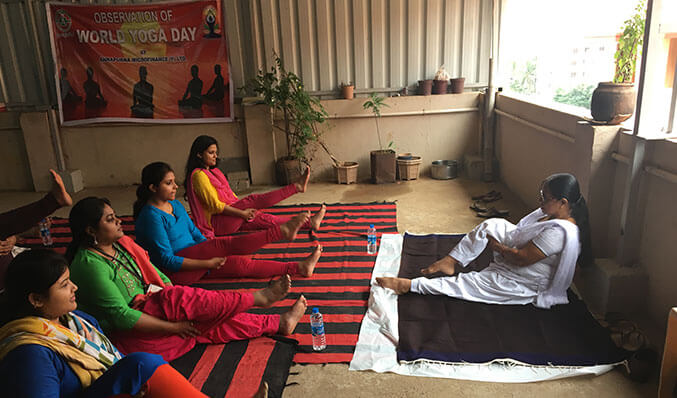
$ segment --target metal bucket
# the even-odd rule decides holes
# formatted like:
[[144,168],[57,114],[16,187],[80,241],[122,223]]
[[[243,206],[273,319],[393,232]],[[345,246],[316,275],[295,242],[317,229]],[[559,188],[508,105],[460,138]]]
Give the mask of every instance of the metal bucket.
[[431,173],[432,178],[441,180],[452,179],[457,177],[458,168],[456,160],[436,160],[432,162]]

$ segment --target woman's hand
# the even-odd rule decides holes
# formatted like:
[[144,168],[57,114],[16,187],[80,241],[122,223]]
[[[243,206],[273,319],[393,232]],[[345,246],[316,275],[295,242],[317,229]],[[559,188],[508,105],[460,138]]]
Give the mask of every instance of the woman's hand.
[[242,218],[249,222],[254,221],[252,220],[256,217],[257,211],[257,209],[251,208],[247,209],[246,209],[243,211]]
[[206,268],[211,269],[218,269],[225,264],[226,260],[226,257],[216,257],[206,260]]
[[488,235],[487,237],[488,241],[488,245],[487,245],[490,250],[495,251],[500,253],[501,250],[500,250],[503,246],[497,240],[491,236]]
[[0,240],[0,256],[3,256],[9,254],[15,245],[17,241],[17,237],[13,235],[4,240]]
[[197,337],[201,332],[193,326],[192,322],[188,321],[179,321],[172,324],[173,325],[172,329],[172,334],[178,335],[183,338]]

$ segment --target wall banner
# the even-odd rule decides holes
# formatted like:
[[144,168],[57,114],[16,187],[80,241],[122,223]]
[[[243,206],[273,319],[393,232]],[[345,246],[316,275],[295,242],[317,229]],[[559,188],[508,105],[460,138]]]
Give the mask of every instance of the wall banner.
[[138,4],[130,5],[80,5],[69,3],[46,3],[62,125],[108,122],[173,123],[219,122],[232,121],[233,89],[231,83],[226,39],[220,0]]

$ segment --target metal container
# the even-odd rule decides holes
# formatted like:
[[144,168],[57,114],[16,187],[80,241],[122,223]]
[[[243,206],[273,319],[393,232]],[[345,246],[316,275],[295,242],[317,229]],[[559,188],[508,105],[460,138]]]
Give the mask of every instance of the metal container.
[[453,160],[436,160],[432,162],[431,173],[432,178],[441,180],[452,179],[457,177],[458,169],[457,161]]

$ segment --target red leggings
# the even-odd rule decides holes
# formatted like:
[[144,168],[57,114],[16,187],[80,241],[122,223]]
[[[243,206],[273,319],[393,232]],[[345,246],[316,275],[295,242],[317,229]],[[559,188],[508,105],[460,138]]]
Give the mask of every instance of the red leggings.
[[[265,229],[285,223],[292,217],[288,216],[278,216],[266,213],[259,212],[253,220],[248,222],[240,217],[232,216],[221,214],[212,215],[210,221],[215,235],[220,236],[232,234],[239,231],[251,231]],[[270,207],[289,197],[298,192],[294,184],[289,185],[273,191],[261,194],[251,194],[229,205],[241,210],[252,208],[259,210]],[[309,222],[302,227],[309,228]]]
[[[142,397],[149,398],[207,398],[207,396],[192,386],[186,378],[168,364],[163,364],[157,368],[153,374],[146,382],[144,387],[145,393]],[[128,394],[120,394],[113,397],[116,398],[133,398]]]
[[266,244],[282,239],[279,226],[273,226],[263,231],[258,231],[244,235],[217,237],[202,242],[179,251],[176,255],[182,257],[200,260],[226,256],[226,262],[221,268],[212,270],[200,269],[171,272],[165,273],[176,285],[189,285],[203,278],[253,277],[258,278],[265,278],[287,274],[294,275],[298,273],[298,262],[283,262],[268,260],[254,260],[248,257],[238,256],[242,254],[251,254]]
[[254,306],[254,294],[229,291],[213,291],[183,286],[169,286],[154,294],[149,295],[146,300],[135,308],[143,313],[171,322],[192,321],[201,334],[196,337],[184,338],[177,335],[163,335],[138,332],[132,330],[114,333],[113,341],[120,351],[126,354],[134,352],[147,352],[161,355],[168,362],[188,352],[196,343],[225,343],[230,341],[247,339],[274,334],[278,331],[280,316],[252,314],[243,312]]

